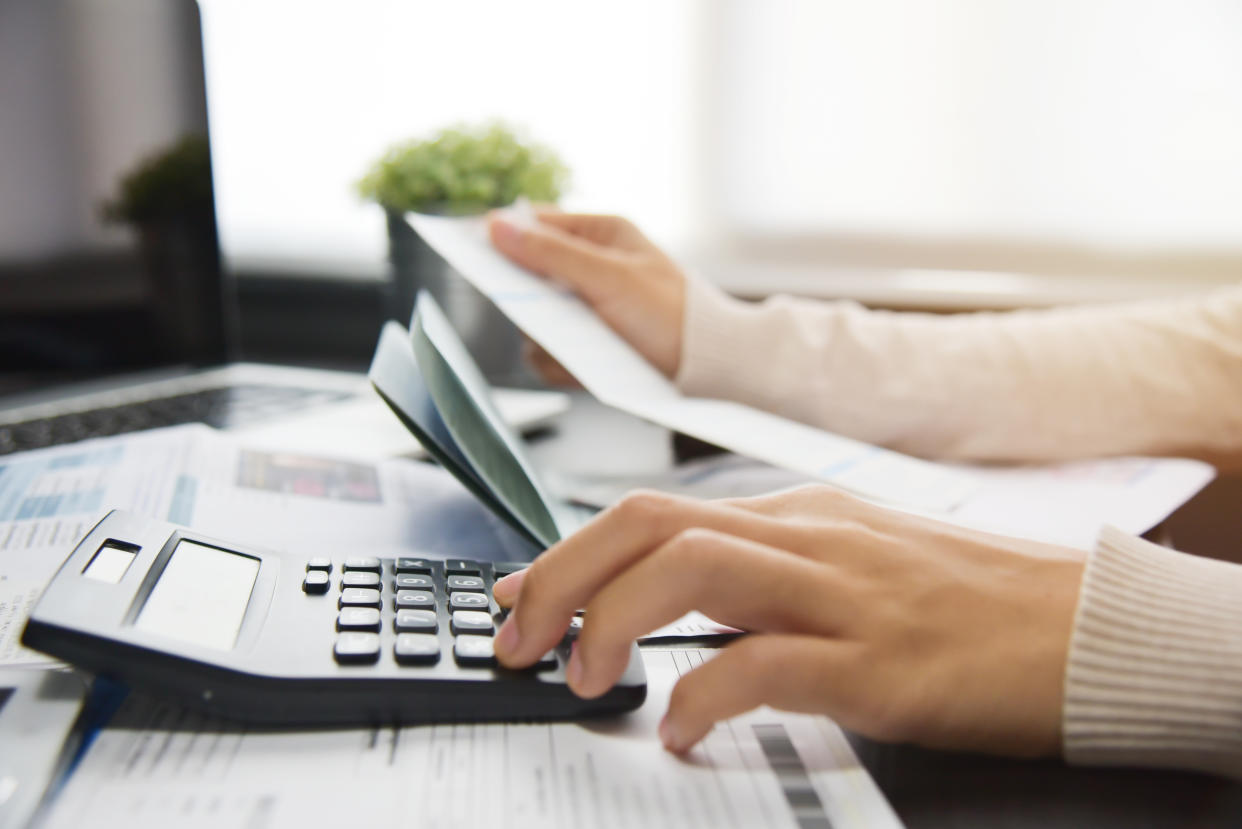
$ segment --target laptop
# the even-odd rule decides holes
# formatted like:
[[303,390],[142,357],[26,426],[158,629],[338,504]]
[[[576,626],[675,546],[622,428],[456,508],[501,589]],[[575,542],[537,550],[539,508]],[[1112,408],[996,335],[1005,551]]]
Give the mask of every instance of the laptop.
[[[105,4],[57,0],[0,0],[0,234],[0,454],[179,423],[202,422],[291,450],[373,457],[417,453],[416,444],[375,395],[361,373],[231,362],[237,353],[236,295],[221,266],[213,191],[199,7],[191,0],[132,0]],[[518,391],[498,396],[507,418],[521,429],[541,425],[568,406],[565,396]]]

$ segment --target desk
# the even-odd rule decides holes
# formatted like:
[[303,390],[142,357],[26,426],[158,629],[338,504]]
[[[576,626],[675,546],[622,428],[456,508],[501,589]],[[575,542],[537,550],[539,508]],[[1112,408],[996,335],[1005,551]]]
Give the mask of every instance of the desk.
[[[850,734],[853,747],[903,821],[912,829],[950,828],[1044,829],[1066,826],[1119,827],[1171,827],[1239,825],[1242,821],[1242,783],[1196,774],[1159,771],[1070,767],[1060,760],[1023,761],[971,754],[934,751],[906,745],[887,745]],[[588,464],[595,468],[637,475],[644,467],[654,471],[671,462],[667,433],[580,397],[557,434],[532,446],[536,463],[570,469]],[[609,434],[608,441],[599,441],[599,434]],[[1187,509],[1196,509],[1194,500]]]

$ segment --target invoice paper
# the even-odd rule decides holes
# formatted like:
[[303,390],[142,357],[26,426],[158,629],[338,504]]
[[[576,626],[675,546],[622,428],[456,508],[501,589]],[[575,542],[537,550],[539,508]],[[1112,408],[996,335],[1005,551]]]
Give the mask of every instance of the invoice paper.
[[571,293],[516,266],[493,249],[487,239],[484,220],[410,215],[408,219],[421,237],[488,298],[528,336],[552,355],[595,396],[609,405],[736,452],[834,484],[872,498],[913,508],[945,510],[964,499],[974,487],[971,477],[958,470],[843,437],[737,403],[684,396]]
[[828,718],[760,709],[721,724],[683,760],[664,751],[655,734],[675,679],[711,656],[711,651],[643,649],[650,691],[643,708],[624,716],[575,723],[438,725],[380,729],[260,732],[240,730],[150,702],[130,700],[96,740],[55,803],[46,824],[51,829],[245,826],[257,829],[302,829],[306,826],[407,826],[472,829],[483,826],[624,829],[750,827],[897,827],[899,821],[837,727]]

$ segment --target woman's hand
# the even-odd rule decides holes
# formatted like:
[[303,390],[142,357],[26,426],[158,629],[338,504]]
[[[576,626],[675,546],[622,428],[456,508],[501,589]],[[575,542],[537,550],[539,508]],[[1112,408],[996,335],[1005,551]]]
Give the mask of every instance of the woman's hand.
[[501,580],[493,588],[497,601],[514,609],[497,634],[496,651],[503,665],[526,667],[561,640],[577,607],[587,610],[567,671],[571,688],[582,697],[600,696],[622,675],[633,639],[696,608],[719,621],[753,632],[679,680],[659,732],[666,748],[687,751],[717,722],[763,704],[794,711],[825,713],[849,729],[883,740],[1024,755],[1052,754],[1059,750],[1063,679],[1071,629],[1085,557],[1081,551],[986,534],[880,508],[825,486],[812,486],[758,498],[707,503],[654,493],[634,493],[540,556],[529,569]]
[[508,211],[498,211],[491,216],[489,227],[493,245],[513,261],[574,291],[610,326],[668,378],[676,375],[680,361],[686,278],[677,266],[628,221],[620,217],[562,213],[549,209],[537,209],[537,222],[520,222]]

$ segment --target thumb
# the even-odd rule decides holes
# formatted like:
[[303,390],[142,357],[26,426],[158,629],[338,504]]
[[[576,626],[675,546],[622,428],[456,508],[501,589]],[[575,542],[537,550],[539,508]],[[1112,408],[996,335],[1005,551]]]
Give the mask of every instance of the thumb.
[[489,219],[489,234],[494,247],[514,262],[529,270],[563,284],[588,298],[601,281],[613,279],[619,274],[620,264],[613,252],[591,241],[543,223],[520,224],[501,214],[493,214]]

